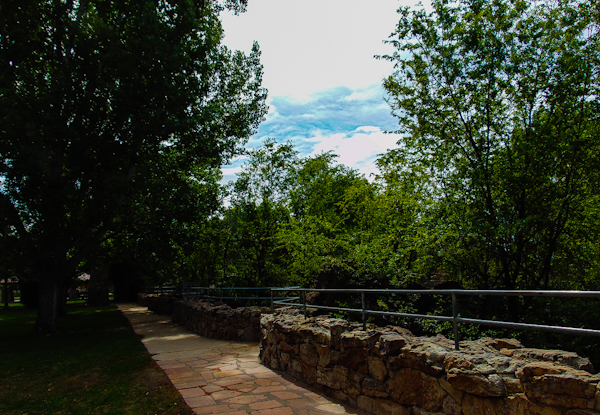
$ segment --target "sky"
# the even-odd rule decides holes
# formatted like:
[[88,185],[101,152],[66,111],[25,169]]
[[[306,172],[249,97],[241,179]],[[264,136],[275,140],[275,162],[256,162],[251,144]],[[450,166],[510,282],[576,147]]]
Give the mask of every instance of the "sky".
[[[247,11],[238,16],[226,11],[221,15],[225,34],[224,42],[229,48],[249,52],[254,41],[258,42],[262,53],[261,60],[264,68],[263,87],[268,89],[269,114],[248,143],[247,148],[258,148],[266,137],[274,138],[279,143],[291,141],[302,157],[332,151],[339,156],[338,162],[358,170],[368,177],[377,170],[374,164],[377,155],[397,146],[398,135],[383,133],[397,129],[397,120],[391,116],[381,81],[393,72],[393,64],[387,61],[374,59],[374,55],[393,54],[393,46],[383,44],[394,30],[399,20],[396,11],[401,6],[414,6],[417,1],[407,0],[249,0]],[[233,181],[244,160],[240,159],[223,169],[224,182]]]

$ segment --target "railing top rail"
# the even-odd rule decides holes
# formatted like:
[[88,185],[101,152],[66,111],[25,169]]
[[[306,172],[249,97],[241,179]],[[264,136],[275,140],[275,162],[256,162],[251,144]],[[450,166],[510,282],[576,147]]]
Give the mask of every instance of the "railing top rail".
[[377,293],[418,294],[441,295],[484,295],[507,296],[530,296],[553,297],[600,297],[600,291],[586,291],[564,290],[480,290],[458,289],[326,289],[300,288],[288,287],[286,288],[272,288],[273,291],[282,291],[291,290],[309,292],[333,292],[356,293]]
[[[199,288],[217,290],[273,290],[280,289],[285,290],[294,289],[298,289],[301,288],[297,286],[283,287],[216,287],[196,286],[192,287],[195,288]],[[191,283],[186,283],[187,285],[191,285]]]

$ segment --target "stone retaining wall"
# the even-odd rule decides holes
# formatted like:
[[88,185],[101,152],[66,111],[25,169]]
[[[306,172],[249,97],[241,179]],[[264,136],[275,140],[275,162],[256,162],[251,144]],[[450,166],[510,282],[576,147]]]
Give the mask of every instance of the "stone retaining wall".
[[235,341],[250,342],[258,342],[261,337],[260,324],[261,314],[269,312],[269,309],[264,307],[242,307],[233,309],[226,305],[222,305],[214,306],[208,303],[195,300],[175,300],[172,316],[173,321],[186,328],[205,337]]
[[592,374],[593,368],[589,360],[569,352],[532,349],[525,348],[515,339],[493,339],[487,338],[472,342],[461,342],[461,351],[454,351],[453,342],[442,336],[430,338],[413,336],[409,331],[395,327],[378,328],[363,331],[360,325],[343,320],[323,317],[305,319],[301,316],[264,314],[261,321],[261,361],[265,366],[286,372],[296,378],[314,386],[329,395],[376,415],[424,415],[441,414],[464,415],[521,415],[537,414],[552,415],[600,415],[600,375]]
[[139,293],[137,303],[142,306],[148,307],[149,310],[157,314],[166,315],[171,315],[173,314],[176,298],[171,295],[148,294],[144,293]]

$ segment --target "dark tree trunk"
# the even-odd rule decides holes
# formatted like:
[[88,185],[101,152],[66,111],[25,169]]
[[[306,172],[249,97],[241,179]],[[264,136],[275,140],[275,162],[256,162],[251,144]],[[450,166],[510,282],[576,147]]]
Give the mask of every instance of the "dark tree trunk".
[[56,332],[57,330],[56,320],[58,308],[58,282],[52,278],[48,278],[39,282],[39,301],[35,331],[41,333],[49,333]]
[[57,302],[57,316],[59,317],[63,317],[67,315],[66,306],[67,301],[68,297],[67,295],[68,293],[67,289],[63,286],[58,289]]
[[9,289],[8,280],[7,277],[4,281],[3,298],[4,305],[4,309],[8,309],[9,305]]

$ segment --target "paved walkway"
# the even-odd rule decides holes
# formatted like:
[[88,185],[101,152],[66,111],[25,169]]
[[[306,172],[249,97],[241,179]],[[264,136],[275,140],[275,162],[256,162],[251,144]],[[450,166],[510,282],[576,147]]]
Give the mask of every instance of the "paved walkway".
[[142,337],[142,342],[196,414],[261,415],[293,415],[351,414],[364,415],[362,411],[339,404],[310,390],[308,386],[297,382],[286,375],[275,372],[261,365],[258,358],[259,350],[258,344],[239,343],[201,337],[173,323],[169,317],[157,315],[135,304],[120,304],[119,308],[130,321],[135,332]]

